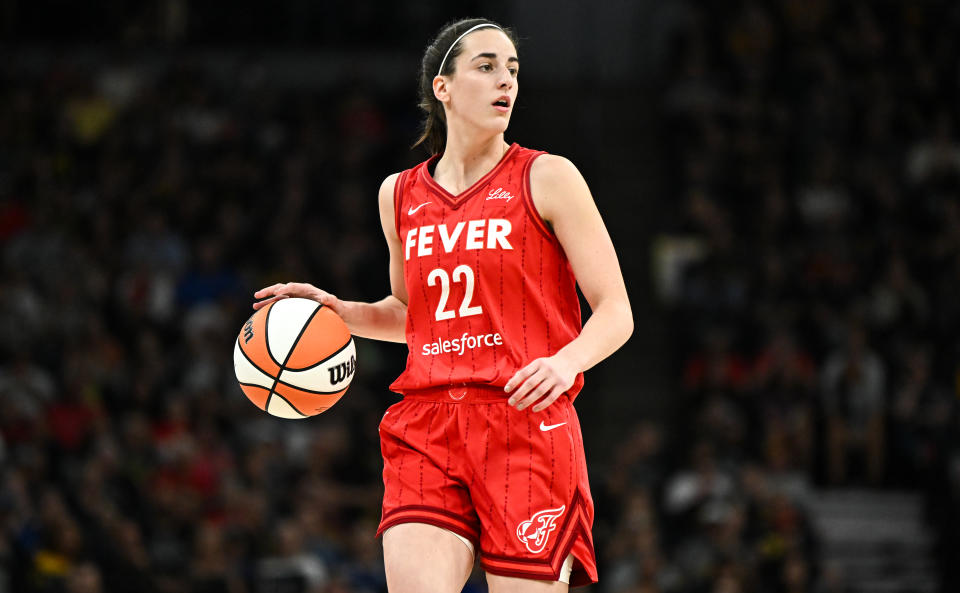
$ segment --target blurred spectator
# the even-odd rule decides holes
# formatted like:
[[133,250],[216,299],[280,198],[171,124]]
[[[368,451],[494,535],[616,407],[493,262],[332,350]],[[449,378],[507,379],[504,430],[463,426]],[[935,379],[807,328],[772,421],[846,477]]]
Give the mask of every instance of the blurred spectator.
[[875,287],[871,296],[871,326],[887,334],[894,332],[898,335],[908,335],[915,328],[922,327],[927,320],[929,312],[927,297],[922,287],[912,276],[907,262],[903,256],[894,255],[890,259],[883,276]]
[[[854,323],[850,329],[846,346],[837,350],[828,357],[824,366],[822,379],[827,428],[827,453],[829,460],[829,477],[834,484],[842,484],[848,479],[848,467],[866,466],[866,478],[878,485],[883,477],[884,466],[886,375],[885,368],[876,353],[870,349],[865,330]],[[851,458],[858,459],[852,465]]]
[[732,478],[724,471],[718,467],[712,448],[708,442],[701,442],[695,447],[690,465],[678,472],[667,480],[664,496],[665,510],[681,525],[697,520],[701,511],[706,508],[719,508],[707,506],[713,503],[720,505],[728,501],[734,494]]
[[702,350],[694,354],[686,361],[683,373],[683,387],[689,392],[700,396],[713,391],[732,393],[739,391],[746,384],[748,368],[745,359],[732,349],[732,337],[728,331],[716,327],[708,329],[704,338],[704,345]]
[[765,459],[773,471],[793,470],[808,474],[812,471],[814,451],[815,396],[817,384],[816,368],[812,357],[800,347],[794,335],[786,329],[779,329],[773,334],[767,344],[763,346],[754,362],[750,382],[760,416],[759,422],[764,433],[764,447]]
[[956,420],[956,396],[934,382],[932,371],[933,358],[930,346],[921,342],[904,349],[899,384],[892,390],[890,442],[892,452],[896,458],[896,483],[904,485],[921,484],[932,486],[939,480],[937,473],[947,463],[945,458],[951,437],[951,432]]
[[76,566],[68,573],[65,588],[67,593],[101,593],[104,591],[100,572],[94,564],[87,562]]
[[950,112],[940,112],[934,123],[932,133],[929,137],[922,140],[912,147],[907,158],[907,170],[908,178],[912,183],[932,185],[948,184],[955,185],[960,176],[960,145],[953,129],[953,121]]
[[317,556],[305,552],[302,531],[299,525],[293,521],[288,520],[280,523],[276,529],[275,554],[262,559],[257,565],[257,583],[256,590],[270,591],[277,590],[288,591],[292,593],[321,593],[329,578],[327,569]]

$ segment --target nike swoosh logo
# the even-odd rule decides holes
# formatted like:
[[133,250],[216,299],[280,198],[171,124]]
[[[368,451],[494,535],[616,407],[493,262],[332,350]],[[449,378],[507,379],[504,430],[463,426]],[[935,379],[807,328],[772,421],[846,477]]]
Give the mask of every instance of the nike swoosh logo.
[[426,205],[432,203],[430,202],[426,202],[414,207],[412,207],[408,209],[408,215],[412,215],[418,211],[420,209]]
[[564,422],[552,425],[545,425],[543,421],[541,421],[539,428],[541,431],[546,432],[567,424]]

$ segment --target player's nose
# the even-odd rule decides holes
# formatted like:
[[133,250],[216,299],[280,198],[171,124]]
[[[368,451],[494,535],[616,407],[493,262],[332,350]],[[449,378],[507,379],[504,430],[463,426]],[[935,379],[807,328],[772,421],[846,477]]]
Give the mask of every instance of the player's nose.
[[498,88],[505,89],[509,89],[513,87],[514,79],[510,72],[508,68],[501,68],[498,83]]

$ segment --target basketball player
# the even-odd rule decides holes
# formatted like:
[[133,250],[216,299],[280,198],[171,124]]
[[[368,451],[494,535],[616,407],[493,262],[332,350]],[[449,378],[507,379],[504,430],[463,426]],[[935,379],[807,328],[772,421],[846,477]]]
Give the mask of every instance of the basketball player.
[[[505,143],[504,134],[517,99],[519,62],[512,32],[486,20],[468,19],[446,26],[424,53],[421,74],[421,106],[427,114],[422,138],[434,156],[412,169],[387,177],[378,193],[381,222],[389,246],[391,295],[376,303],[348,302],[306,283],[277,284],[257,291],[255,309],[283,297],[310,297],[337,311],[355,335],[408,344],[407,368],[390,387],[405,397],[388,409],[380,425],[385,491],[381,525],[388,587],[392,593],[451,593],[462,590],[478,554],[492,593],[558,591],[598,580],[591,530],[594,511],[588,483],[580,427],[572,403],[583,385],[583,373],[618,349],[632,333],[632,314],[614,248],[583,177],[567,159]],[[577,282],[593,312],[581,328]]]

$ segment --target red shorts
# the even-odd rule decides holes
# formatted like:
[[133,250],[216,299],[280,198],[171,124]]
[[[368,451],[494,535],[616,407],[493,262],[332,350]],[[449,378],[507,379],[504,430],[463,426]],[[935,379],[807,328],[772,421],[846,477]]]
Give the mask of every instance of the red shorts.
[[382,517],[377,536],[396,524],[415,522],[436,525],[469,539],[479,551],[482,569],[496,575],[555,581],[568,554],[574,556],[570,586],[586,585],[598,581],[591,529],[594,515],[578,418],[571,402],[563,396],[542,412],[520,411],[509,405],[502,389],[477,386],[459,386],[409,394],[388,409],[380,425],[385,490]]

